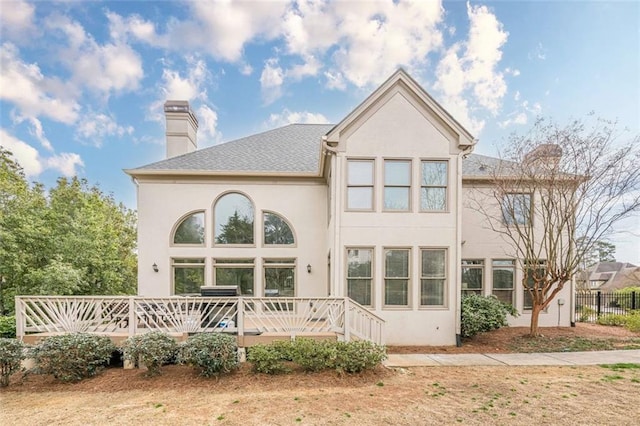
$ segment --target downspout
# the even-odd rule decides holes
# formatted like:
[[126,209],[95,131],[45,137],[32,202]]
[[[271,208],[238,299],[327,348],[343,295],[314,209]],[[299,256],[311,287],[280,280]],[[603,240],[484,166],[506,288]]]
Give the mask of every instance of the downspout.
[[341,173],[338,173],[339,165],[339,154],[338,150],[330,146],[327,141],[325,136],[323,136],[323,147],[329,154],[334,156],[335,161],[331,161],[331,186],[330,190],[332,193],[334,201],[333,216],[333,235],[332,260],[332,270],[331,284],[334,296],[341,297],[343,293],[338,285],[342,261],[342,255],[339,242],[340,238],[340,216],[342,196],[338,193],[337,188],[341,188]]
[[461,270],[462,232],[461,228],[462,218],[462,157],[466,151],[464,151],[457,156],[457,164],[456,179],[457,183],[456,188],[456,203],[457,207],[456,216],[456,247],[454,275],[455,279],[455,294],[454,298],[455,308],[455,320],[456,342],[456,346],[462,346],[461,335]]

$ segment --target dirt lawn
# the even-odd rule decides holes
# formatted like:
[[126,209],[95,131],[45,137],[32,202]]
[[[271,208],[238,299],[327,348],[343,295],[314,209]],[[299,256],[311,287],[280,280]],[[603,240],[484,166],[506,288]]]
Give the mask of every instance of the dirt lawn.
[[[382,368],[360,375],[339,375],[333,372],[307,374],[300,372],[288,375],[270,376],[252,373],[247,363],[238,372],[216,379],[202,379],[191,369],[184,366],[165,366],[163,376],[148,379],[141,370],[107,369],[100,376],[74,384],[61,384],[46,376],[30,376],[22,382],[16,374],[10,387],[0,390],[0,425],[121,425],[138,424],[171,425],[355,424],[359,425],[380,424],[563,424],[601,424],[640,425],[640,364],[629,364],[616,368],[596,366],[580,367],[430,367],[403,369]],[[476,343],[476,351],[487,352],[489,347],[504,351],[513,344],[506,335],[513,334],[512,340],[523,334],[516,329],[483,337],[485,343]],[[637,334],[628,335],[618,328],[596,327],[588,333],[591,339],[598,334],[613,342],[639,338]],[[587,333],[579,326],[574,333]],[[447,352],[463,350],[450,348]]]

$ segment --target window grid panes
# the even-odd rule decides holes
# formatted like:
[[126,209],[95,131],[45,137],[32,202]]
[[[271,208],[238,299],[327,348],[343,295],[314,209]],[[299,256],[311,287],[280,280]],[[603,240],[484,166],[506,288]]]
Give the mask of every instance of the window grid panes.
[[374,160],[348,160],[347,167],[347,208],[350,210],[373,210],[374,180]]
[[247,197],[238,193],[231,193],[221,196],[217,201],[214,209],[215,239],[215,244],[254,244],[254,210],[253,205]]
[[421,161],[421,190],[420,207],[421,211],[445,211],[447,207],[448,166],[447,161]]
[[384,210],[399,211],[406,211],[410,210],[411,176],[411,161],[399,160],[384,160]]
[[446,249],[423,249],[421,252],[421,278],[420,301],[421,306],[445,306],[445,298],[447,281],[446,272]]
[[462,260],[462,295],[467,295],[472,294],[483,295],[483,289],[484,260]]
[[362,305],[368,306],[372,306],[372,269],[373,249],[352,248],[347,250],[347,293],[350,298]]
[[215,286],[237,286],[243,296],[254,296],[254,259],[214,259],[213,263],[214,269],[214,278],[213,282]]
[[204,245],[205,237],[204,219],[205,217],[204,212],[197,212],[183,219],[177,227],[174,234],[173,243],[177,245]]
[[503,223],[506,225],[529,225],[531,222],[531,194],[527,193],[510,193],[503,196],[502,205],[502,209]]
[[204,284],[205,260],[201,258],[172,258],[171,263],[173,274],[173,290],[175,295],[200,294],[200,289]]
[[514,301],[515,271],[515,262],[512,260],[492,260],[492,294],[502,302],[513,305]]
[[408,306],[409,302],[409,266],[410,250],[406,249],[387,249],[384,251],[385,259],[385,274],[384,305],[389,306]]

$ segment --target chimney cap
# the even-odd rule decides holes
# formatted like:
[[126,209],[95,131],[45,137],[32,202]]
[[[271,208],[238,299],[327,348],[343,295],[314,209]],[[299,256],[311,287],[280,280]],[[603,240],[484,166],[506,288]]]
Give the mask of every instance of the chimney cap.
[[188,101],[178,100],[167,100],[164,105],[164,112],[191,112],[190,107]]

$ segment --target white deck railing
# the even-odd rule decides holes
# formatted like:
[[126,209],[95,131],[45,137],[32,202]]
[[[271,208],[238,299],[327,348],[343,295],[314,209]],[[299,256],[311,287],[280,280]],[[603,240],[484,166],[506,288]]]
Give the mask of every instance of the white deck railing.
[[384,320],[369,311],[349,298],[253,297],[177,297],[155,298],[128,296],[20,296],[16,298],[16,313],[17,337],[22,338],[28,334],[81,332],[131,336],[151,331],[160,331],[170,333],[209,332],[233,332],[240,336],[251,334],[285,334],[294,337],[301,334],[309,335],[333,332],[343,340],[361,339],[384,345]]

